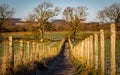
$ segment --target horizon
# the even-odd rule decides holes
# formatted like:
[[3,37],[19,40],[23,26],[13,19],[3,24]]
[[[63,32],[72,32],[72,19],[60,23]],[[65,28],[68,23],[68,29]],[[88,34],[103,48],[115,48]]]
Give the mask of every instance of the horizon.
[[[71,7],[84,6],[88,8],[87,13],[88,11],[88,16],[85,18],[87,18],[86,22],[95,22],[97,21],[96,16],[97,12],[105,7],[106,7],[114,3],[120,3],[120,1],[118,0],[98,0],[100,1],[96,0],[91,0],[93,1],[87,0],[74,0],[76,1],[72,0],[56,0],[58,1],[54,0],[45,0],[51,2],[52,4],[53,2],[53,6],[57,6],[61,8],[60,13],[59,15],[53,18],[54,19],[63,19],[62,12],[64,8],[69,6]],[[23,19],[28,18],[26,17],[30,14],[28,13],[32,13],[35,7],[37,7],[40,3],[44,1],[44,0],[35,0],[37,1],[33,0],[24,0],[26,1],[22,0],[18,0],[20,1],[14,0],[0,0],[0,4],[7,4],[11,7],[9,8],[13,8],[15,11],[15,15],[14,13],[13,18],[19,18]]]

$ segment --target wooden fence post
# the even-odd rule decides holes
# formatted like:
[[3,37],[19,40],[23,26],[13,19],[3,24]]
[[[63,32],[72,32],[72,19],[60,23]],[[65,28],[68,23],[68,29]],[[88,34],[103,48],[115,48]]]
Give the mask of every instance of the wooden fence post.
[[87,39],[84,40],[85,45],[84,43],[84,50],[85,48],[84,53],[84,61],[86,65],[87,61]]
[[93,37],[94,36],[90,35],[90,67],[93,68]]
[[[77,53],[75,54],[79,57],[80,57],[80,43],[78,43],[78,45],[76,47]],[[77,59],[79,60],[80,58]]]
[[43,44],[42,47],[43,55],[43,59],[45,56],[45,44]]
[[83,39],[81,46],[82,49],[81,50],[82,61],[81,59],[82,63],[84,63],[84,47],[85,43]]
[[85,44],[85,40],[83,40],[83,47],[84,51],[83,52],[83,63],[85,63],[85,47],[86,49]]
[[86,40],[84,38],[84,45],[83,49],[84,47],[83,55],[84,59],[83,57],[84,63],[86,63]]
[[36,59],[39,60],[39,44],[37,42],[36,47]]
[[2,62],[1,66],[2,68],[0,72],[4,75],[8,66],[8,61],[9,63],[8,58],[9,60],[8,55],[8,49],[9,51],[8,46],[8,42],[6,41],[2,44],[4,44],[4,48],[3,51],[4,53],[2,57]]
[[81,41],[80,45],[81,45],[80,49],[81,61],[83,64],[83,41]]
[[98,67],[98,34],[96,32],[94,35],[94,50],[95,62],[95,68],[97,71]]
[[35,41],[34,48],[34,60],[36,60],[37,48],[37,43]]
[[89,37],[87,39],[87,66],[90,67],[90,48]]
[[32,56],[31,54],[32,58],[32,62],[35,58],[35,42],[32,42],[32,54],[31,52]]
[[3,75],[5,74],[7,70],[11,70],[12,71],[14,67],[14,54],[13,45],[12,36],[9,36],[8,39],[8,41],[5,40],[4,48],[3,52],[4,51],[3,57],[2,58],[2,62],[0,68],[1,66],[1,72],[0,70],[1,73],[0,74],[4,74]]
[[39,48],[40,54],[39,55],[39,59],[41,59],[42,55],[42,45],[40,43]]
[[23,64],[23,42],[24,41],[20,40],[20,64]]
[[13,45],[12,36],[9,36],[9,47],[10,59],[10,65],[13,69],[14,67],[14,54]]
[[115,24],[111,24],[111,50],[110,54],[111,52],[110,56],[111,68],[111,75],[116,75],[116,37]]
[[100,50],[101,48],[100,53],[101,65],[101,75],[104,75],[105,71],[104,67],[105,68],[104,66],[105,62],[104,60],[105,60],[104,54],[105,56],[105,51],[104,42],[105,44],[104,37],[104,30],[102,28],[100,31]]
[[30,44],[28,40],[27,43],[27,57],[28,61],[26,62],[30,62]]
[[39,45],[38,50],[39,52],[38,57],[39,61],[40,59],[41,51],[40,53],[41,48],[40,50],[41,46],[39,43],[38,47]]

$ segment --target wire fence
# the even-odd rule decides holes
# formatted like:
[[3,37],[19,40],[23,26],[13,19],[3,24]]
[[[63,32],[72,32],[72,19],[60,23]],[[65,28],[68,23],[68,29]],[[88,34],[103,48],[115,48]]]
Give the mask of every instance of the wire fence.
[[2,52],[0,58],[0,74],[4,74],[8,68],[11,68],[15,70],[15,68],[19,65],[30,63],[36,61],[43,61],[45,59],[53,58],[59,54],[61,47],[64,41],[64,40],[57,42],[51,42],[41,43],[37,41],[33,40],[28,41],[24,41],[21,39],[22,40],[18,39],[20,40],[14,40],[12,36],[7,37],[9,38],[5,38],[1,45],[3,46],[1,46]]
[[69,39],[70,48],[70,52],[73,59],[77,61],[76,65],[77,64],[81,64],[86,66],[85,67],[88,71],[89,72],[94,69],[94,70],[98,70],[97,75],[119,75],[120,73],[120,66],[119,68],[120,60],[119,62],[120,54],[119,52],[120,48],[120,39],[118,39],[116,38],[118,34],[116,36],[115,24],[111,24],[111,30],[109,34],[110,38],[106,37],[105,32],[102,28],[99,33],[96,33],[92,34],[83,40],[78,43],[77,45],[73,45],[72,41]]

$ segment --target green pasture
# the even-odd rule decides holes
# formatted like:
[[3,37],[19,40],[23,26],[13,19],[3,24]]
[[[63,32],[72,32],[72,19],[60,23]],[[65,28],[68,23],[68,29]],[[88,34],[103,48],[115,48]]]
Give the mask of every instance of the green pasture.
[[[9,36],[13,36],[13,38],[22,38],[22,39],[26,38],[24,39],[29,38],[35,38],[34,34],[35,35],[39,36],[41,34],[38,35],[34,33],[35,34],[31,33],[28,34],[26,33],[21,34],[23,33],[12,33],[14,34],[10,33],[3,33],[2,36],[3,34],[3,38],[7,38]],[[44,37],[44,38],[53,39],[62,39],[70,33],[68,32],[45,32]]]
[[[109,61],[110,59],[110,46],[111,48],[110,43],[110,34],[105,34],[105,60]],[[120,57],[120,35],[118,33],[116,36],[116,58],[119,63],[120,61],[120,59],[119,61]],[[85,33],[79,34],[81,33],[77,34],[78,35],[77,38],[79,38],[79,40],[77,40],[73,41],[73,45],[75,46],[76,45],[82,40],[84,40],[84,38],[89,36],[90,35],[94,35],[90,33],[89,34]],[[100,41],[99,39],[99,56],[100,54]],[[100,40],[100,35],[99,34],[98,37]],[[80,39],[80,38],[81,38],[82,39]]]
[[[110,37],[110,33],[106,33],[108,34],[105,34],[105,60],[104,58],[105,62],[105,74],[108,75],[110,71],[110,56],[111,46]],[[120,34],[117,34],[116,37],[116,56],[117,70],[119,70],[118,66],[120,62]],[[72,41],[72,42],[74,46],[78,45],[79,42],[83,40],[91,34],[91,35],[95,35],[90,33],[88,35],[87,33],[83,34],[85,33],[81,34],[79,33],[77,37],[79,39]],[[80,71],[84,70],[84,64],[82,65],[80,65],[78,60],[75,59],[74,58],[72,62],[75,64],[77,71],[78,72],[82,72]],[[98,52],[99,56],[99,60],[98,61],[99,65],[100,66],[100,36],[98,33],[98,39],[99,37],[98,44],[98,50],[99,48]],[[117,71],[117,75],[120,75],[118,73]],[[77,63],[77,67],[76,65]],[[99,69],[101,68],[99,67]],[[101,71],[97,71],[99,72]],[[82,35],[84,36],[81,36]],[[93,71],[94,73],[94,70]]]
[[[44,38],[51,39],[61,40],[67,36],[68,34],[68,32],[45,32]],[[13,38],[24,39],[28,39],[33,38],[35,37],[31,34],[26,34],[22,33],[24,34],[20,33],[6,33],[2,34],[3,39],[4,38],[8,38],[8,36],[13,36]],[[19,41],[17,40],[18,41],[13,41],[13,45],[14,53],[15,53],[20,49],[19,46]],[[0,43],[0,56],[2,56],[3,52],[3,51],[6,46],[4,43]],[[47,45],[50,44],[52,43],[49,41],[43,43]],[[26,42],[24,42],[24,49],[23,49],[25,52],[26,48]],[[31,48],[29,49],[32,49],[32,44],[30,40],[30,46]],[[55,46],[56,46],[60,43],[55,43],[54,47]]]
[[[61,43],[58,41],[54,42],[48,41],[49,42],[37,43],[40,45],[44,45],[46,46],[53,45],[50,47],[56,47]],[[13,48],[15,55],[20,49],[20,42],[18,41],[14,41],[13,44]],[[0,44],[0,58],[3,54],[3,51],[6,49],[8,49],[8,46],[7,48],[8,44],[7,42],[7,44],[1,43]],[[23,50],[25,55],[27,51],[26,52],[27,48],[27,42],[25,40],[23,43]],[[32,42],[30,42],[30,51],[32,51]],[[53,43],[54,44],[52,44],[52,43]],[[36,46],[36,45],[35,44],[35,46]]]
[[[71,33],[67,32],[46,32],[44,36],[44,38],[55,39],[62,39],[69,35]],[[105,34],[105,40],[106,38],[105,43],[105,52],[106,58],[104,58],[109,60],[110,58],[109,59],[110,53],[110,34]],[[33,38],[33,37],[30,33],[29,35],[27,34],[12,34],[6,33],[8,34],[4,34],[2,35],[6,38],[11,35],[12,36],[14,37],[12,38]],[[78,34],[77,32],[77,37],[75,37],[79,39],[74,42],[72,43],[75,45],[80,41],[92,34],[92,33],[79,32]],[[117,53],[116,58],[119,62],[120,60],[117,59],[120,59],[120,42],[119,35],[117,35],[116,47],[116,49],[117,47],[116,52]],[[13,45],[15,52],[19,49],[19,43],[17,40],[17,43],[16,41],[14,45]],[[1,42],[0,45],[0,55],[4,54],[3,53],[3,50],[4,46]],[[24,43],[24,51],[26,48],[26,43]],[[46,41],[48,42],[43,42],[47,44],[50,43],[52,42],[50,42]],[[30,43],[30,45],[33,45],[31,43]],[[29,46],[31,47],[33,46],[31,46]]]

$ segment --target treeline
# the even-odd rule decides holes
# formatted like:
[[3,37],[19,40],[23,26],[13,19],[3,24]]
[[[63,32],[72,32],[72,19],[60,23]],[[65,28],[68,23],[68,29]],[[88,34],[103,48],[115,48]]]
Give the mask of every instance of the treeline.
[[[36,24],[31,24],[17,25],[12,24],[14,23],[8,22],[8,24],[7,24],[2,27],[1,28],[0,32],[30,32],[37,31],[36,28],[37,30]],[[111,29],[110,28],[110,24],[108,23],[104,24],[94,23],[81,23],[80,28],[79,30],[82,31],[97,31],[102,28],[102,29],[107,30]],[[64,22],[66,23],[61,22],[57,23],[50,22],[46,24],[48,25],[45,26],[45,31],[71,31],[71,29],[70,25],[67,24],[69,23]],[[119,27],[115,27],[117,28],[118,31],[119,29]]]
[[[114,3],[109,6],[104,8],[104,9],[98,11],[97,16],[96,16],[99,21],[99,23],[85,23],[83,22],[87,19],[88,11],[87,12],[88,8],[86,6],[68,7],[64,8],[62,15],[64,20],[55,22],[49,22],[52,18],[59,15],[60,11],[61,11],[59,7],[55,6],[53,6],[53,3],[45,1],[39,4],[39,5],[34,8],[33,12],[29,14],[26,20],[26,21],[30,21],[26,23],[22,22],[24,23],[21,25],[20,24],[21,22],[15,26],[13,22],[9,20],[14,15],[15,11],[13,8],[9,7],[9,5],[5,4],[0,4],[0,32],[12,32],[35,31],[40,32],[40,33],[42,36],[43,37],[45,31],[67,31],[71,30],[75,37],[77,32],[82,30],[83,31],[96,31],[100,29],[101,28],[107,30],[105,29],[109,29],[109,24],[105,24],[108,23],[115,23],[118,30],[119,28],[120,30],[120,3]],[[102,24],[99,24],[100,23]]]

